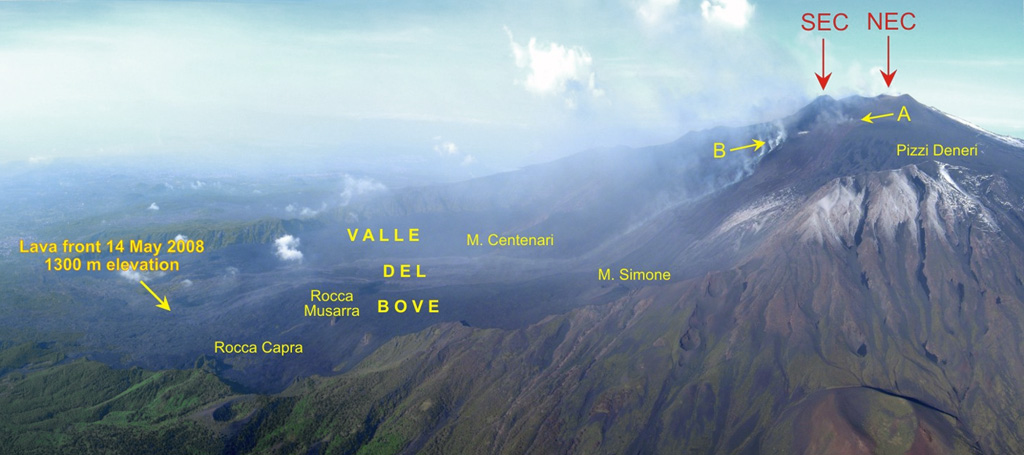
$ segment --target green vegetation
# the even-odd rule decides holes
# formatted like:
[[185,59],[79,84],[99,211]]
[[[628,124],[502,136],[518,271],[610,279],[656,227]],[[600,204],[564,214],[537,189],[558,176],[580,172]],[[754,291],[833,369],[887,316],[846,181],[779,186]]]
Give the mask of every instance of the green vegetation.
[[[44,345],[26,343],[0,350],[0,357],[6,369],[25,368],[26,372],[12,372],[0,377],[0,446],[8,453],[44,454],[59,453],[208,453],[219,445],[209,430],[188,417],[205,404],[228,395],[230,390],[211,374],[201,370],[149,372],[137,368],[116,370],[92,361],[78,360],[52,365],[64,359],[59,345],[48,348]],[[48,365],[45,369],[31,370],[32,365]]]
[[0,377],[14,369],[35,364],[52,364],[60,361],[64,359],[64,353],[47,348],[45,343],[39,343],[28,342],[20,344],[12,345],[5,343],[0,343]]
[[356,455],[388,455],[398,453],[401,449],[405,447],[406,443],[401,437],[393,433],[387,433],[373,439],[359,450]]

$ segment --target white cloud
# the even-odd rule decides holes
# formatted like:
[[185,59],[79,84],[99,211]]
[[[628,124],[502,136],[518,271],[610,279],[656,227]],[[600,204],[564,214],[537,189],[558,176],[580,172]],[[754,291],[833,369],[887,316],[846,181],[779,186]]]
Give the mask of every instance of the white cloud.
[[33,165],[45,165],[49,164],[53,162],[53,158],[46,156],[33,156],[28,158],[28,162]]
[[645,0],[637,4],[636,11],[638,16],[647,24],[652,25],[663,23],[666,19],[674,14],[678,10],[679,0]]
[[748,24],[754,12],[755,7],[745,0],[706,0],[701,3],[701,12],[703,17],[707,22],[739,29],[745,28]]
[[563,97],[567,108],[576,109],[580,98],[584,96],[599,97],[603,95],[603,90],[597,88],[595,82],[595,74],[592,68],[593,59],[587,51],[580,47],[567,47],[557,43],[539,44],[536,38],[531,37],[527,45],[523,46],[516,42],[510,30],[506,26],[505,30],[509,38],[517,67],[528,70],[526,77],[522,83],[527,90],[536,94],[546,96],[550,95]]
[[136,270],[123,270],[118,273],[121,277],[133,282],[138,283],[139,281],[162,277],[167,274],[163,272],[144,273]]
[[184,287],[188,288],[193,286],[193,282],[192,281],[188,279],[185,279],[181,281],[181,283]]
[[188,240],[188,237],[182,234],[177,234],[174,238],[175,241],[181,241]]
[[458,161],[462,166],[466,166],[476,162],[476,158],[470,154],[466,153],[458,148],[453,142],[444,140],[442,136],[436,136],[433,138],[435,142],[433,150],[439,154],[444,160]]
[[229,266],[225,268],[225,272],[220,278],[221,284],[228,285],[237,285],[239,281],[240,270],[238,268]]
[[316,216],[328,207],[326,203],[322,203],[320,209],[313,209],[309,207],[302,207],[301,210],[294,204],[290,204],[285,207],[285,211],[289,213],[293,213],[297,211],[300,218],[311,218]]
[[148,210],[156,211],[160,210],[159,206],[154,202],[148,207]]
[[348,205],[352,198],[356,196],[379,191],[383,191],[388,188],[381,183],[368,177],[360,178],[352,177],[351,175],[345,174],[343,178],[344,184],[344,188],[340,195],[342,199],[341,205],[344,206]]
[[439,143],[434,146],[434,151],[443,156],[446,155],[457,155],[459,152],[458,147],[453,142],[447,141]]
[[119,271],[119,275],[128,280],[136,282],[140,281],[144,278],[140,272],[132,270],[124,270],[120,272]]
[[288,261],[301,261],[303,257],[303,253],[298,250],[300,243],[300,239],[291,235],[285,235],[275,240],[276,254],[281,260]]
[[199,189],[207,185],[206,184],[206,183],[202,181],[197,181],[190,183],[191,188],[194,189]]
[[320,209],[313,209],[309,207],[303,207],[299,214],[299,218],[311,218],[316,216],[327,208],[326,203],[322,203]]

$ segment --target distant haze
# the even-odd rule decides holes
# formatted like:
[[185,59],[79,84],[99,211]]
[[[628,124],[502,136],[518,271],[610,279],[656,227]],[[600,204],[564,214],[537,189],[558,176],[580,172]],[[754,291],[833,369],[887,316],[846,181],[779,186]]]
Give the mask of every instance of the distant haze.
[[[1018,87],[1024,57],[1022,24],[1020,4],[987,5],[982,12],[948,9],[923,1],[900,6],[917,13],[918,25],[914,31],[892,33],[895,83],[887,90],[876,70],[884,64],[884,33],[861,31],[871,5],[844,5],[854,31],[819,35],[798,29],[804,6],[739,0],[625,0],[595,5],[581,3],[503,2],[486,4],[395,2],[370,6],[342,6],[321,2],[78,2],[0,2],[0,162],[98,156],[160,156],[165,164],[181,158],[215,156],[276,164],[280,157],[328,156],[338,161],[380,159],[417,162],[416,167],[449,178],[469,177],[543,161],[593,147],[663,143],[691,130],[764,121],[792,111],[821,93],[813,76],[820,66],[820,37],[829,39],[828,71],[835,73],[826,93],[834,96],[904,92],[1000,133],[1024,136],[1024,101]],[[964,22],[980,23],[989,24],[960,34]]]

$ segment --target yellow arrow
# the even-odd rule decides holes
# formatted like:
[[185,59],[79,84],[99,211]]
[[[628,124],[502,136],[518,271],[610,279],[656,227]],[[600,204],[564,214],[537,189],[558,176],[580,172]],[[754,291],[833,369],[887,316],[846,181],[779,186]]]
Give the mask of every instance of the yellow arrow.
[[872,116],[870,112],[866,116],[861,119],[862,121],[873,124],[872,120],[886,117],[890,117],[894,115],[893,113],[884,114],[876,116]]
[[765,142],[757,140],[758,139],[753,139],[753,144],[748,145],[740,147],[733,148],[728,151],[733,151],[740,150],[753,147],[755,152],[761,148],[764,144]]
[[169,304],[165,295],[162,299],[143,281],[140,280],[140,284],[146,288],[153,296],[160,303],[154,306],[165,310],[171,311]]

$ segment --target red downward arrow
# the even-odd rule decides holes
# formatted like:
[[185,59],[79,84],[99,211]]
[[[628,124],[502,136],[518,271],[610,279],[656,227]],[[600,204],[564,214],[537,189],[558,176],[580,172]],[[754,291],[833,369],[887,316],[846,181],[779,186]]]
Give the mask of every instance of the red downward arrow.
[[894,77],[896,73],[896,70],[890,70],[890,36],[887,36],[887,64],[886,71],[880,71],[885,82],[888,88],[890,86]]
[[822,90],[824,90],[830,78],[832,73],[825,74],[825,40],[823,37],[822,42],[822,69],[821,74],[815,73]]

